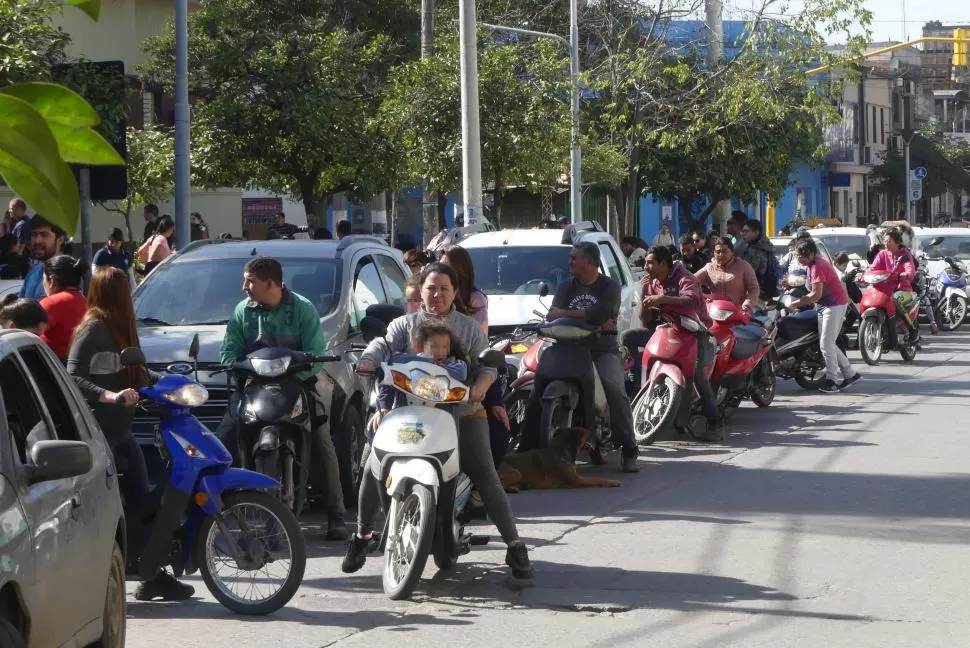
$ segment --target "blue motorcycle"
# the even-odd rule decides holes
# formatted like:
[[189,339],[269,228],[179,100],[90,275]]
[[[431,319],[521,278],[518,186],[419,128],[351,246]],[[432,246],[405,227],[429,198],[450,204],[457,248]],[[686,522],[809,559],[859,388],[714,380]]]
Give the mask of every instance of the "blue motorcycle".
[[[280,486],[276,480],[254,471],[232,468],[232,457],[222,443],[189,411],[207,402],[208,390],[185,374],[165,374],[153,385],[139,390],[143,399],[157,409],[161,419],[155,441],[167,463],[166,482],[161,486],[161,501],[153,511],[149,535],[139,561],[139,576],[147,581],[165,566],[171,566],[176,578],[199,570],[207,588],[222,605],[239,614],[263,615],[273,612],[287,604],[301,585],[306,565],[306,545],[297,519],[275,494]],[[145,356],[139,348],[127,348],[120,354],[123,366],[145,365]],[[189,354],[194,360],[198,354],[198,337],[194,338]],[[128,516],[144,523],[146,512]]]
[[949,257],[944,257],[945,267],[937,279],[933,292],[933,299],[934,305],[940,314],[941,328],[946,331],[957,330],[963,323],[967,315],[967,276],[962,267]]

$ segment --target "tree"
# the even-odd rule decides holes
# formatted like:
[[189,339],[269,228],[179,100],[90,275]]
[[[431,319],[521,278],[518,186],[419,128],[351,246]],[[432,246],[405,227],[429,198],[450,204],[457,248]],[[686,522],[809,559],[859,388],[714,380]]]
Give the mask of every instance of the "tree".
[[0,79],[0,86],[6,86],[14,83],[51,80],[53,68],[67,61],[65,50],[71,38],[65,32],[53,24],[53,18],[63,10],[60,0],[13,0],[0,3]]
[[[190,84],[198,99],[194,113],[204,158],[206,175],[226,186],[258,187],[287,194],[302,200],[308,214],[321,217],[329,194],[341,192],[367,197],[393,187],[388,169],[394,167],[393,151],[374,122],[387,68],[413,47],[416,53],[417,23],[413,3],[380,2],[368,4],[322,0],[209,0],[190,16]],[[174,77],[174,32],[170,25],[163,36],[147,39],[146,48],[149,58],[145,70],[151,77],[171,87]],[[414,26],[410,38],[395,39],[412,22]]]
[[[970,144],[947,141],[938,124],[932,123],[923,126],[910,142],[910,169],[921,166],[927,169],[927,175],[922,184],[924,196],[935,197],[952,190],[963,190],[970,191]],[[873,171],[874,178],[883,192],[904,204],[907,199],[908,187],[904,158],[901,152],[889,151],[884,155],[882,163]]]

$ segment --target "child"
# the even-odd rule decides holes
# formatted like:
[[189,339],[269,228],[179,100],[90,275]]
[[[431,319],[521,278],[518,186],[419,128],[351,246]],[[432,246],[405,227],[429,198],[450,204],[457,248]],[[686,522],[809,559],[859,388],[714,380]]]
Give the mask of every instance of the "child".
[[408,282],[405,289],[406,309],[407,314],[411,314],[419,311],[422,303],[420,285],[418,280],[418,276],[413,276]]
[[[415,329],[411,350],[417,355],[430,360],[444,367],[452,377],[463,382],[467,380],[468,363],[466,354],[448,327],[440,324],[426,323]],[[378,400],[378,410],[368,423],[368,438],[371,442],[381,418],[394,407],[402,404],[404,396],[390,386],[382,386],[379,391]]]
[[39,336],[43,335],[46,329],[48,321],[47,313],[37,300],[28,298],[17,298],[13,295],[9,295],[4,300],[0,309],[0,327],[8,329],[21,329]]

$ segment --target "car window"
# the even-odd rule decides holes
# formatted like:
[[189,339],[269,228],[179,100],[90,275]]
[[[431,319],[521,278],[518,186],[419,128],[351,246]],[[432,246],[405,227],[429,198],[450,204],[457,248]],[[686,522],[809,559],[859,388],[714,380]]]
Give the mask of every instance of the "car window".
[[[245,296],[242,290],[242,273],[248,258],[216,259],[210,258],[166,263],[140,285],[134,296],[135,315],[140,321],[158,325],[168,324],[177,326],[226,323],[235,307]],[[338,261],[332,259],[286,258],[281,260],[283,266],[284,282],[289,288],[311,301],[322,317],[332,311],[340,298],[340,274]]]
[[385,303],[386,299],[377,267],[373,259],[369,256],[361,259],[358,263],[354,274],[353,293],[353,301],[354,311],[352,319],[352,326],[356,327],[360,321],[365,316],[367,308],[372,305]]
[[622,286],[626,286],[626,279],[619,266],[619,262],[611,246],[606,242],[600,242],[599,245],[602,261],[607,270],[609,275]]
[[867,257],[869,246],[869,240],[867,236],[863,234],[825,234],[823,235],[813,235],[813,238],[822,241],[831,254],[837,254],[844,251],[848,254],[855,254],[864,259]]
[[77,406],[71,407],[65,395],[63,386],[55,375],[51,365],[38,349],[28,347],[20,349],[19,353],[35,382],[40,393],[44,395],[44,401],[54,427],[56,439],[61,440],[88,441],[87,429],[82,436],[75,414]]
[[539,293],[541,283],[547,283],[550,294],[554,294],[559,284],[569,278],[568,261],[571,248],[565,245],[554,246],[529,246],[471,247],[467,248],[472,259],[475,272],[475,282],[479,289],[487,295],[534,295]]
[[[925,253],[929,259],[941,259],[945,257],[950,257],[957,260],[965,261],[970,260],[970,235],[955,234],[943,236],[927,236],[917,237],[913,245],[914,249]],[[931,247],[929,244],[935,237],[944,239],[937,245]]]
[[386,255],[377,254],[375,258],[379,266],[384,278],[384,285],[386,292],[388,303],[405,308],[405,288],[407,283],[407,279],[403,271],[394,259]]
[[42,414],[42,409],[30,382],[23,372],[20,366],[13,357],[9,357],[0,362],[0,387],[8,426],[21,463],[26,465],[30,447],[38,440],[51,440]]

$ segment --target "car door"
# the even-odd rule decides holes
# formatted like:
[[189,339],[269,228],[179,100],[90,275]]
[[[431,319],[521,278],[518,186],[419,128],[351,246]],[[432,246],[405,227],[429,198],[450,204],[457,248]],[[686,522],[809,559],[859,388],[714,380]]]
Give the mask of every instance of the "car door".
[[377,253],[374,256],[379,268],[387,299],[387,303],[401,307],[402,309],[406,308],[406,298],[405,293],[407,281],[408,281],[403,269],[394,258],[387,254]]
[[366,309],[372,305],[386,303],[387,299],[385,294],[378,267],[372,256],[367,253],[356,259],[351,299],[351,330],[356,330],[360,322],[366,314]]
[[44,395],[43,406],[51,423],[52,437],[57,440],[86,442],[92,449],[92,468],[83,475],[63,481],[71,483],[71,553],[75,561],[65,573],[69,578],[65,584],[73,612],[77,615],[79,630],[96,621],[103,612],[106,588],[119,509],[116,481],[106,445],[100,429],[93,433],[83,412],[88,406],[77,398],[76,390],[69,384],[70,378],[53,354],[43,345],[20,347],[18,353],[39,393]]
[[[73,480],[65,479],[29,484],[23,471],[16,471],[13,476],[27,522],[36,568],[36,596],[32,598],[38,607],[30,609],[33,616],[44,621],[32,625],[32,646],[60,646],[72,638],[83,624],[70,594],[72,575],[87,560],[80,548],[80,543],[75,543],[78,526],[73,500],[74,492]],[[40,399],[33,383],[15,355],[10,354],[0,362],[0,382],[5,420],[17,449],[16,460],[20,466],[27,466],[33,443],[54,438]],[[81,593],[80,599],[92,594]]]
[[610,242],[605,240],[598,243],[600,250],[604,273],[614,279],[620,286],[620,306],[617,324],[617,329],[621,332],[632,328],[638,324],[638,301],[639,291],[628,270],[623,267],[628,267],[625,261],[621,261]]

